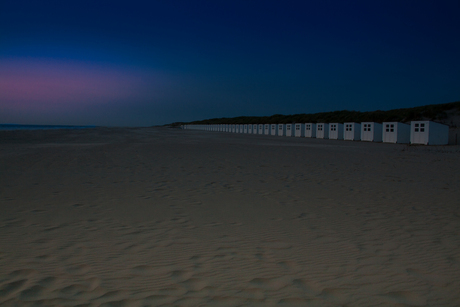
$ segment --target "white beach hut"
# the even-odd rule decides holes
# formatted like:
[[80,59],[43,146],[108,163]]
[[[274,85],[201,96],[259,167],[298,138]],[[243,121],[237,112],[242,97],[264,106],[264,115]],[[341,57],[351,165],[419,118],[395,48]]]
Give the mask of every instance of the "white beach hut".
[[361,141],[381,142],[382,140],[382,124],[377,123],[373,122],[365,122],[361,123]]
[[270,135],[275,136],[276,136],[277,132],[277,124],[271,124],[270,127]]
[[329,125],[326,123],[317,123],[316,126],[316,138],[327,139],[329,138]]
[[329,126],[329,139],[343,140],[343,124],[339,123],[330,123]]
[[247,127],[247,132],[248,134],[252,134],[253,125],[252,124],[248,124]]
[[280,136],[285,136],[286,130],[286,125],[284,124],[278,124],[278,131],[277,135]]
[[270,124],[264,124],[264,133],[265,135],[269,135],[270,133]]
[[264,125],[263,124],[259,124],[258,127],[258,133],[260,134],[264,134]]
[[398,122],[384,122],[383,124],[382,141],[388,143],[409,143],[410,141],[410,125]]
[[232,124],[231,127],[232,130],[231,131],[232,133],[236,133],[236,125],[234,124]]
[[248,125],[246,124],[244,124],[243,133],[248,133]]
[[430,121],[411,121],[410,139],[410,143],[413,144],[436,145],[444,145],[448,144],[449,127],[445,125]]
[[294,136],[293,135],[293,125],[291,124],[287,124],[285,125],[286,129],[285,136],[288,137]]
[[244,131],[244,124],[240,124],[239,127],[239,133],[243,133]]
[[351,122],[347,122],[349,123],[344,123],[344,140],[360,140],[361,132],[361,126],[359,123]]
[[294,125],[295,137],[304,137],[305,135],[305,124],[299,123],[297,123]]
[[258,132],[258,125],[257,124],[253,124],[252,134],[253,132],[253,134],[257,134]]
[[305,137],[312,138],[316,137],[316,124],[312,123],[306,123],[305,126]]

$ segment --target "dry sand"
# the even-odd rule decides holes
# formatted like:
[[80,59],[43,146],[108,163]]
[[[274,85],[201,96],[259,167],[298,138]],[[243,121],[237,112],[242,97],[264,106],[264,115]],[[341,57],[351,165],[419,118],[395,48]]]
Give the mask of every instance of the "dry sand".
[[460,306],[460,147],[432,147],[247,135],[159,128],[131,129],[97,129],[84,130],[0,132],[0,306]]

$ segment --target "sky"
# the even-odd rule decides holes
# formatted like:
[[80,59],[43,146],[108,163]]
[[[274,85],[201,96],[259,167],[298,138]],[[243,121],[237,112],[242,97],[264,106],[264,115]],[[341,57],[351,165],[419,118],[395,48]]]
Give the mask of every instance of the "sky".
[[325,112],[339,110],[373,111],[460,101],[460,1],[388,0],[308,0],[302,1],[282,0],[250,0],[84,1],[38,1],[0,0],[0,123],[117,126],[148,126],[213,118]]

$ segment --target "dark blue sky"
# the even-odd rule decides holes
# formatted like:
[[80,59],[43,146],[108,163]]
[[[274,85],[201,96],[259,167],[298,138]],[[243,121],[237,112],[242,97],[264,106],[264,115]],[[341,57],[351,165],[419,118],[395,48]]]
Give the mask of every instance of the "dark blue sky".
[[192,0],[144,1],[2,1],[0,8],[0,123],[49,124],[78,124],[143,126],[218,117],[259,116],[277,114],[312,113],[345,109],[363,111],[399,108],[456,101],[460,99],[460,1],[238,1],[198,1]]

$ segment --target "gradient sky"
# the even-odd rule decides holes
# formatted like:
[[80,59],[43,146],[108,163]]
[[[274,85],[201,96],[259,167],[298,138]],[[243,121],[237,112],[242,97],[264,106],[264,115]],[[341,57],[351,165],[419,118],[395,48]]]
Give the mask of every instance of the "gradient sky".
[[2,0],[0,4],[0,123],[129,126],[146,126],[219,117],[260,116],[279,114],[312,113],[339,110],[372,111],[460,101],[460,1],[386,0],[358,1],[334,0],[294,1],[217,0],[117,1],[36,1]]

